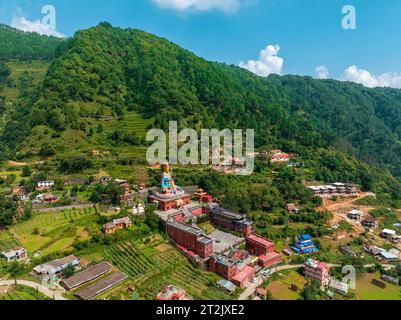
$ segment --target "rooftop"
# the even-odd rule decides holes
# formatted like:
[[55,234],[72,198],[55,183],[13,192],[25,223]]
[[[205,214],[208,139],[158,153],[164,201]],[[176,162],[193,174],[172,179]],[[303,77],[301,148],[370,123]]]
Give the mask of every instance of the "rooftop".
[[326,263],[311,259],[307,259],[305,263],[305,266],[307,266],[311,267],[315,269],[324,269],[328,267],[328,265]]
[[17,253],[23,252],[27,252],[25,248],[21,247],[15,247],[17,248],[10,249],[2,252],[3,255],[7,257],[12,256],[13,256]]
[[101,294],[103,292],[124,281],[129,277],[125,274],[121,272],[115,272],[109,276],[85,288],[76,294],[79,297],[84,300],[90,300]]
[[235,291],[237,287],[230,281],[222,279],[222,280],[219,281],[218,284],[220,286],[231,292],[234,292]]
[[263,237],[253,234],[248,236],[247,235],[247,239],[257,242],[261,244],[269,247],[274,246],[274,242],[271,241]]
[[396,231],[389,229],[383,229],[382,233],[386,234],[395,235],[396,235]]
[[168,222],[168,225],[175,228],[188,233],[198,236],[205,236],[205,235],[204,231],[198,228],[173,220]]
[[228,257],[221,255],[216,257],[216,261],[220,264],[224,265],[228,267],[231,267],[236,265],[237,263],[237,261],[232,259],[229,259]]
[[97,264],[66,279],[62,280],[62,284],[63,282],[67,288],[70,289],[77,287],[98,277],[112,270],[112,266],[108,263],[106,262],[102,262],[98,264]]
[[237,212],[220,207],[216,207],[218,208],[212,208],[212,213],[222,215],[231,219],[238,220],[243,220],[245,217],[245,215]]
[[255,268],[250,266],[245,266],[240,272],[235,275],[232,279],[239,282],[242,282],[249,277],[255,273]]

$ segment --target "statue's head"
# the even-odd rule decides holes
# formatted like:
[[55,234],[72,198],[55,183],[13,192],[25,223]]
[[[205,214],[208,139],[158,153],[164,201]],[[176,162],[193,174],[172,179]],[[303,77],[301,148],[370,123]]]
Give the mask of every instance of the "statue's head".
[[171,168],[168,162],[166,162],[163,167],[164,172],[166,173],[170,173],[171,169]]

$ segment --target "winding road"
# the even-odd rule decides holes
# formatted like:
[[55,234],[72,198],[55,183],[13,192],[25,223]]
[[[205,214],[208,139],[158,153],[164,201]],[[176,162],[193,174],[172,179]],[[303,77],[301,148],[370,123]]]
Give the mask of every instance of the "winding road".
[[22,285],[36,289],[41,293],[48,297],[48,298],[56,300],[69,300],[62,296],[62,294],[59,290],[55,291],[50,289],[49,288],[38,283],[32,281],[22,280],[0,280],[0,286],[11,286],[16,284],[18,285]]

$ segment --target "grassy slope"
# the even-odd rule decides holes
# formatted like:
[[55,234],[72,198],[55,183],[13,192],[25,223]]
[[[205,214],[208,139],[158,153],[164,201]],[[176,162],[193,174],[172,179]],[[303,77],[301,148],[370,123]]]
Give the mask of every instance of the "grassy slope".
[[24,300],[22,301],[31,300],[49,300],[48,298],[39,292],[32,288],[20,285],[13,287],[9,292],[2,294],[0,294],[0,300]]
[[86,228],[92,231],[98,231],[98,226],[93,222],[95,216],[94,209],[67,210],[59,213],[58,212],[35,214],[29,221],[21,222],[11,227],[9,231],[0,231],[0,238],[1,242],[0,249],[8,249],[18,244],[23,245],[28,251],[30,255],[39,250],[42,250],[42,255],[48,255],[52,253],[67,251],[72,249],[73,242],[76,240],[85,240],[81,228]]
[[382,281],[379,274],[363,274],[358,276],[355,293],[358,300],[401,300],[401,292],[400,287],[386,282],[386,288],[382,289],[372,284],[372,279],[376,279]]
[[19,94],[18,85],[19,81],[25,76],[32,78],[33,85],[38,85],[45,77],[47,70],[49,66],[49,62],[41,61],[24,62],[16,61],[12,61],[7,63],[7,64],[11,71],[11,74],[9,78],[13,85],[11,86],[6,86],[0,93],[1,95],[5,97],[7,102],[13,102],[17,99]]

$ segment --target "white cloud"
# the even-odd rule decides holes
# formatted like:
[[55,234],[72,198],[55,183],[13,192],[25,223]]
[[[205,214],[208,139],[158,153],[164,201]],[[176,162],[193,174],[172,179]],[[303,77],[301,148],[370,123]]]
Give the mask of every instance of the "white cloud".
[[329,71],[327,67],[324,65],[320,65],[322,66],[318,66],[315,70],[316,78],[319,79],[328,79],[329,75]]
[[358,83],[370,88],[379,87],[384,87],[401,88],[401,74],[395,73],[385,73],[376,76],[372,74],[368,71],[363,69],[359,69],[357,66],[353,65],[346,69],[344,72],[341,80],[345,81],[349,81]]
[[281,74],[283,67],[284,63],[284,59],[278,56],[278,52],[280,51],[280,45],[268,45],[265,49],[260,52],[258,60],[250,60],[247,62],[240,62],[239,66],[252,72],[259,76],[266,77],[271,74]]
[[34,32],[43,35],[52,36],[61,38],[65,38],[66,36],[65,35],[58,32],[59,31],[54,30],[43,24],[42,24],[40,20],[36,20],[32,21],[28,20],[24,17],[20,15],[14,13],[11,24],[12,27],[20,30],[26,32]]
[[152,0],[155,4],[164,9],[173,9],[179,11],[184,11],[189,10],[198,11],[221,10],[225,12],[230,13],[237,11],[243,3],[243,1],[245,5],[249,0],[245,1],[239,0]]

